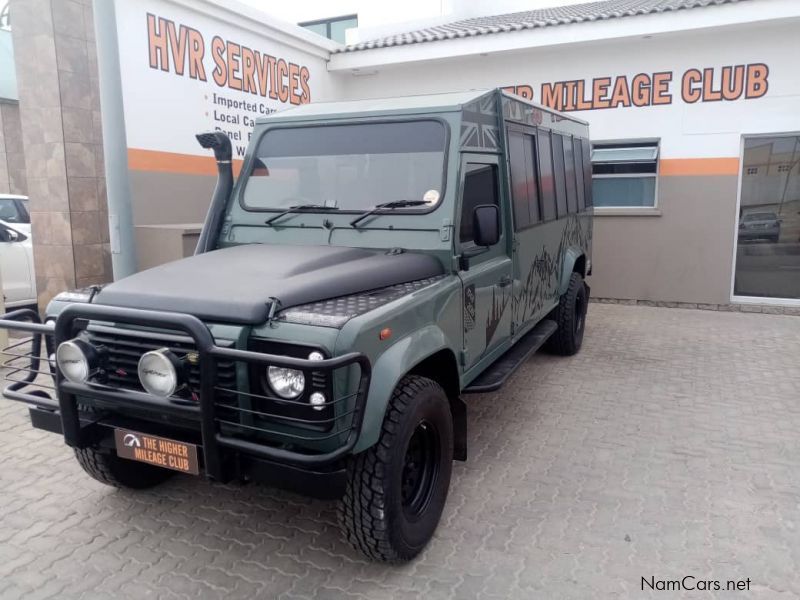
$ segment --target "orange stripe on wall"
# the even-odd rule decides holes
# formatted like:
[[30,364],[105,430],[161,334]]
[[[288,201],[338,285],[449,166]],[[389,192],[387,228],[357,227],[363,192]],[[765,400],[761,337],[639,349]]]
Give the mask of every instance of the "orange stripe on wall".
[[[128,166],[130,170],[139,171],[162,172],[197,175],[216,175],[217,171],[216,164],[213,156],[202,156],[129,148],[128,153]],[[237,176],[241,169],[243,160],[232,160],[234,172]]]
[[[217,171],[214,159],[210,156],[202,156],[129,148],[128,153],[128,163],[129,169],[137,171],[163,172],[198,175],[216,175]],[[666,176],[739,175],[739,158],[731,158],[683,158],[661,159],[659,169],[659,175]],[[233,160],[234,173],[238,175],[244,161],[238,160]]]
[[659,169],[659,175],[664,176],[693,176],[716,175],[738,175],[739,171],[739,158],[681,158],[679,159],[661,159]]

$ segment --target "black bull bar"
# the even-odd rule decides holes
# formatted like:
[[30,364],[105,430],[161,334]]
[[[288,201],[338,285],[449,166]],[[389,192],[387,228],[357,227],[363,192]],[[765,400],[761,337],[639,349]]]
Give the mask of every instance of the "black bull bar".
[[[350,452],[355,445],[362,425],[371,372],[370,362],[363,354],[353,353],[322,360],[310,360],[218,346],[207,326],[198,318],[187,314],[77,303],[66,307],[54,322],[42,323],[36,311],[25,309],[10,312],[0,317],[0,328],[30,334],[29,338],[11,343],[3,352],[9,385],[3,391],[3,397],[33,406],[30,412],[47,411],[60,417],[61,431],[67,444],[74,447],[87,447],[97,438],[90,431],[92,424],[79,414],[78,397],[116,403],[122,408],[149,409],[198,423],[206,476],[223,481],[228,479],[223,470],[223,451],[232,451],[274,463],[291,465],[301,468],[312,468],[330,465]],[[222,360],[290,368],[332,376],[335,370],[358,365],[359,372],[356,392],[329,401],[336,408],[335,425],[324,435],[305,436],[288,434],[285,429],[304,420],[253,410],[246,411],[280,423],[284,430],[257,429],[263,433],[275,433],[279,441],[294,438],[303,442],[337,439],[334,449],[317,452],[299,451],[296,445],[285,446],[270,445],[221,432],[215,395],[218,387],[216,362]],[[184,333],[192,340],[200,365],[199,392],[195,403],[153,396],[147,393],[93,382],[75,383],[64,378],[49,358],[60,343],[73,337],[78,321],[101,321]],[[270,397],[237,390],[227,390],[239,395],[275,400]],[[36,380],[42,376],[55,377],[55,387]],[[30,352],[16,352],[26,343],[30,343]],[[42,345],[46,349],[46,357],[42,358]]]

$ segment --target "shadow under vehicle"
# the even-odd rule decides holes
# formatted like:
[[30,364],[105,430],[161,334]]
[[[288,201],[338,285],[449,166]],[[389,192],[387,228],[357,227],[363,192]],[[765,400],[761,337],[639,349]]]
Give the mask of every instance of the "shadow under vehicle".
[[[467,460],[466,394],[498,390],[519,365],[543,344],[562,356],[576,354],[581,347],[588,304],[592,223],[588,128],[585,123],[496,90],[302,106],[258,120],[238,181],[233,179],[230,142],[221,132],[198,135],[201,145],[215,152],[220,176],[195,255],[139,273],[105,286],[59,294],[48,306],[43,324],[32,310],[7,313],[0,326],[33,334],[6,351],[17,376],[3,394],[29,404],[33,426],[63,435],[87,473],[106,484],[132,488],[151,487],[176,472],[202,475],[214,481],[256,480],[338,500],[341,525],[348,542],[371,558],[390,561],[410,560],[424,548],[436,528],[447,497],[453,460]],[[39,374],[54,375],[55,384],[48,391]]]

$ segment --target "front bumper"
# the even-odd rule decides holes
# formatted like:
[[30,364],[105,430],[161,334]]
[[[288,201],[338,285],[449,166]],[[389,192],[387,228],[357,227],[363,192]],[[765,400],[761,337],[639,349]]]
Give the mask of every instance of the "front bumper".
[[[218,346],[204,323],[192,315],[87,304],[71,304],[63,310],[55,324],[42,324],[32,310],[15,311],[2,316],[0,327],[31,334],[29,355],[13,352],[23,342],[16,342],[3,354],[13,356],[5,364],[13,374],[24,374],[21,378],[8,377],[10,383],[2,393],[6,398],[30,404],[33,426],[62,434],[68,445],[78,448],[109,443],[115,427],[126,427],[197,444],[206,477],[219,481],[244,478],[273,479],[271,472],[284,483],[316,473],[323,481],[326,474],[336,473],[335,479],[341,480],[343,458],[352,451],[360,434],[371,373],[370,361],[363,355],[356,353],[315,361]],[[63,378],[41,354],[43,344],[49,357],[60,342],[74,337],[76,328],[90,320],[183,333],[191,339],[201,364],[197,403],[174,398],[162,399],[143,392],[96,383],[74,383]],[[356,392],[330,400],[335,407],[334,423],[327,431],[302,434],[292,430],[298,419],[268,412],[241,409],[241,422],[231,430],[230,416],[220,417],[220,409],[230,410],[230,406],[221,407],[216,401],[218,395],[217,361],[278,366],[331,375],[341,368],[352,374]],[[158,414],[164,423],[131,419],[129,412]],[[79,399],[82,404],[98,403],[106,408],[97,415],[79,410]],[[55,377],[52,395],[41,381],[41,375]],[[238,399],[257,395],[236,391]],[[324,450],[308,450],[323,443]],[[29,360],[28,367],[20,363]]]

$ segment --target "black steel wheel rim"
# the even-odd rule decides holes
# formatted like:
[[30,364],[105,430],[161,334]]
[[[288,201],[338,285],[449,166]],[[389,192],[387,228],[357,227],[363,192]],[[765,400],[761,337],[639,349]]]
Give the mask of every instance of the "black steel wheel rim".
[[423,514],[429,503],[434,492],[439,469],[440,457],[440,448],[438,431],[430,422],[423,420],[416,427],[409,441],[404,460],[401,484],[401,495],[403,511],[407,517],[413,519]]

